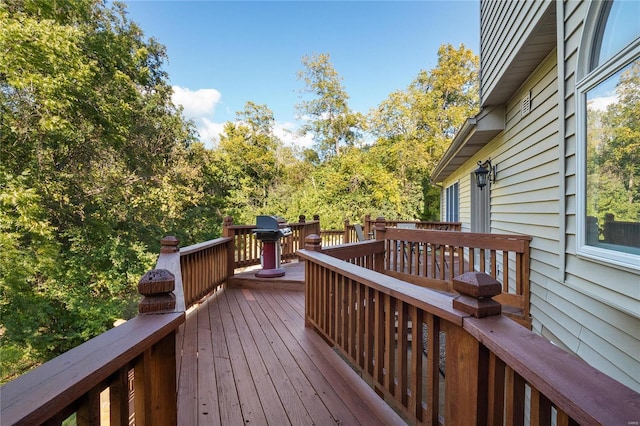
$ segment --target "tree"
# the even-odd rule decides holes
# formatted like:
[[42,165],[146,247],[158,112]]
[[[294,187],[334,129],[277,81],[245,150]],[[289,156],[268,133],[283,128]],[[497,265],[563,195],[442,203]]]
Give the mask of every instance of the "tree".
[[635,61],[619,73],[611,77],[612,83],[616,83],[614,96],[606,96],[611,101],[603,111],[590,105],[587,111],[587,119],[586,194],[586,210],[587,216],[595,217],[602,228],[609,218],[624,222],[640,222],[640,187],[638,183],[640,174],[640,61]]
[[298,78],[304,82],[303,93],[310,94],[314,97],[309,100],[304,100],[296,106],[299,115],[308,122],[301,127],[301,134],[312,134],[321,158],[327,158],[339,155],[342,146],[352,146],[358,140],[362,128],[363,118],[362,114],[352,112],[347,105],[349,97],[341,83],[341,79],[331,63],[329,54],[317,54],[312,56],[303,56],[302,61],[304,69],[298,72]]
[[136,282],[155,260],[162,235],[179,230],[181,235],[215,235],[216,230],[192,232],[195,226],[184,220],[196,209],[214,209],[216,200],[204,192],[202,166],[196,162],[206,156],[193,145],[194,131],[171,102],[171,88],[162,67],[166,56],[164,47],[153,40],[146,40],[138,27],[127,19],[123,4],[106,5],[102,1],[52,2],[45,0],[10,0],[0,3],[0,179],[0,227],[2,247],[0,287],[1,297],[3,380],[18,371],[6,371],[5,359],[21,360],[24,368],[63,352],[112,326],[113,319],[134,316],[137,299]]
[[273,114],[266,105],[258,105],[252,102],[247,102],[243,111],[236,113],[237,122],[226,122],[215,155],[216,167],[224,171],[228,183],[227,192],[228,196],[227,201],[228,211],[238,220],[253,220],[256,213],[265,210],[270,193],[280,174],[280,166],[276,153],[282,144],[273,133],[275,121]]
[[[435,68],[429,71],[422,70],[405,90],[394,92],[375,109],[371,110],[368,116],[370,130],[377,139],[371,150],[385,167],[400,179],[402,191],[413,201],[407,201],[410,208],[406,213],[411,217],[434,219],[433,213],[438,211],[439,197],[426,178],[440,160],[456,133],[467,117],[475,115],[478,107],[478,81],[477,77],[478,59],[473,52],[462,45],[457,49],[449,45],[442,45],[438,51],[438,62]],[[423,203],[417,202],[422,197]]]

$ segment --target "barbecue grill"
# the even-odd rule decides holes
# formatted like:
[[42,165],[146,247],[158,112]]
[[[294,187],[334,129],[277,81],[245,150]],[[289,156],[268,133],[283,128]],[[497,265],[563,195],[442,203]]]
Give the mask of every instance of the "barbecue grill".
[[292,234],[290,227],[281,227],[277,216],[273,216],[261,215],[256,217],[256,227],[253,232],[258,240],[262,242],[263,247],[262,252],[262,269],[255,274],[255,276],[268,278],[284,276],[286,271],[280,266],[280,259],[281,253],[279,241],[281,238]]

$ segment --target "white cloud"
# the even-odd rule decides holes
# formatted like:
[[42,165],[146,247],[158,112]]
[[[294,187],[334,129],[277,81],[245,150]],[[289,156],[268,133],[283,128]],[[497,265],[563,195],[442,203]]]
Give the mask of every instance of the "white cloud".
[[193,91],[187,88],[183,88],[179,86],[173,86],[172,102],[177,105],[182,105],[184,109],[184,114],[187,119],[195,119],[204,116],[212,115],[215,111],[215,107],[221,98],[221,93],[215,89],[201,89]]
[[[199,138],[207,148],[213,148],[224,128],[224,123],[215,122],[214,117],[216,107],[220,102],[222,95],[217,89],[201,89],[193,91],[188,88],[183,88],[179,86],[173,86],[172,102],[176,105],[180,105],[184,108],[183,115],[194,122],[200,137]],[[276,122],[274,126],[274,133],[285,145],[309,148],[313,145],[313,137],[310,135],[299,136],[296,131],[297,124],[290,122]]]
[[188,88],[184,88],[179,86],[173,86],[172,100],[175,105],[179,105],[183,107],[183,114],[186,119],[192,120],[195,124],[201,140],[207,147],[212,147],[213,138],[218,138],[218,134],[222,131],[223,124],[213,122],[213,118],[216,106],[221,100],[221,93],[215,89],[201,89],[193,91]]
[[200,136],[200,140],[204,143],[206,147],[211,148],[215,144],[212,142],[219,140],[219,135],[223,132],[224,124],[226,123],[217,123],[213,122],[205,117],[202,117],[200,122],[196,122]]
[[587,103],[589,108],[594,110],[601,111],[605,111],[609,105],[619,102],[619,98],[617,94],[610,96],[603,96],[589,100]]
[[274,128],[274,133],[285,145],[294,146],[298,146],[304,148],[310,148],[313,144],[313,138],[311,135],[307,134],[303,136],[299,136],[296,131],[296,124],[289,122],[280,123],[276,122]]
[[[304,148],[310,148],[313,144],[313,138],[311,135],[299,136],[296,131],[296,124],[289,122],[280,123],[276,122],[273,131],[274,135],[280,139],[285,145],[292,146],[296,146]],[[219,140],[220,134],[223,132],[225,123],[216,123],[206,118],[196,121],[201,141],[203,141],[207,147],[211,148],[214,145],[213,140]]]

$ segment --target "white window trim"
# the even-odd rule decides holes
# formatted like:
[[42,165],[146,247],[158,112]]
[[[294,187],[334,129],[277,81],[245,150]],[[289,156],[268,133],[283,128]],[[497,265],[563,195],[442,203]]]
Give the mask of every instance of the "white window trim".
[[576,150],[576,179],[577,183],[576,198],[577,203],[576,222],[576,252],[578,256],[582,256],[597,262],[640,271],[640,256],[628,253],[591,246],[586,244],[586,138],[586,93],[610,76],[616,73],[640,54],[640,40],[638,39],[632,43],[605,63],[600,65],[590,73],[585,71],[586,77],[577,83],[575,96],[577,101],[576,110],[577,125],[576,132],[577,143]]

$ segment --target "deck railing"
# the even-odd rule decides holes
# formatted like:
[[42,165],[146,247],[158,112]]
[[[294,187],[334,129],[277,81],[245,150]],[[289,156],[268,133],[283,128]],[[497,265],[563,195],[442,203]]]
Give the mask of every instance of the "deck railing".
[[[340,351],[385,400],[401,411],[410,423],[438,425],[497,424],[565,425],[574,424],[625,424],[636,421],[640,407],[640,395],[500,314],[494,315],[497,302],[490,303],[489,296],[500,293],[500,285],[492,280],[490,292],[480,278],[475,284],[456,280],[456,289],[464,294],[457,298],[413,285],[322,253],[317,239],[308,239],[307,249],[298,254],[305,262],[306,277],[305,302],[305,323],[319,332]],[[369,249],[379,250],[379,242],[366,243]],[[484,273],[468,273],[466,276],[489,278]]]
[[340,245],[346,242],[348,238],[345,238],[345,230],[321,230],[320,235],[322,239],[322,246],[333,246]]
[[[59,425],[71,416],[75,416],[76,425],[98,424],[104,416],[113,424],[128,424],[131,420],[138,424],[175,425],[177,421],[176,390],[176,332],[185,319],[185,310],[177,239],[163,239],[162,251],[157,263],[157,268],[172,271],[176,289],[169,293],[170,275],[148,273],[141,280],[139,287],[145,296],[141,302],[139,315],[63,354],[6,384],[1,389],[1,421],[3,425],[28,425],[43,424]],[[101,408],[101,399],[108,401],[106,414]]]
[[323,253],[385,274],[419,286],[453,294],[453,278],[466,272],[475,271],[485,272],[502,284],[502,293],[494,298],[503,305],[503,312],[521,324],[529,328],[531,324],[530,311],[529,244],[532,237],[523,235],[480,234],[474,233],[394,228],[386,227],[387,220],[379,219],[376,231],[376,242],[355,243],[323,248]]
[[[387,249],[397,250],[397,244],[387,243],[396,231],[380,226],[376,233],[380,239],[326,248],[320,254],[321,237],[312,235],[307,239],[308,249],[298,253],[306,263],[306,324],[314,327],[342,352],[386,400],[398,407],[411,422],[437,424],[443,419],[450,424],[520,424],[527,418],[534,424],[625,424],[636,421],[640,403],[639,395],[500,315],[479,319],[468,315],[476,307],[483,307],[487,300],[464,294],[455,303],[452,297],[384,275]],[[73,414],[77,424],[95,424],[105,418],[112,424],[177,424],[176,341],[178,328],[184,321],[186,309],[208,294],[222,287],[237,266],[237,239],[227,237],[179,249],[176,238],[164,238],[156,269],[172,272],[175,282],[173,296],[167,291],[166,282],[161,280],[146,288],[144,276],[141,283],[145,297],[140,304],[140,315],[29,372],[1,388],[1,424],[61,424]],[[407,242],[424,241],[397,233]],[[489,295],[479,289],[475,294]]]
[[[389,220],[382,217],[373,218],[369,215],[365,215],[363,219],[363,226],[365,234],[373,238],[375,237],[374,232],[376,226],[383,225],[388,228],[400,228],[424,230],[457,231],[461,231],[462,227],[461,222],[418,221],[404,220]],[[379,223],[382,219],[383,223]]]
[[[232,217],[225,217],[223,224],[223,237],[232,238],[234,241],[234,253],[233,258],[235,267],[239,268],[248,266],[259,265],[261,262],[261,244],[253,232],[255,225],[234,225]],[[315,217],[313,221],[306,221],[305,215],[301,215],[298,222],[282,224],[284,226],[289,227],[292,231],[291,235],[281,238],[281,260],[286,261],[296,258],[296,251],[304,247],[305,238],[310,234],[321,234],[319,218]]]
[[180,268],[183,279],[184,298],[187,308],[199,300],[227,282],[229,276],[232,276],[235,265],[233,261],[234,247],[232,238],[219,238],[210,241],[186,247],[180,249]]
[[522,235],[483,234],[479,233],[391,228],[384,226],[385,221],[380,221],[376,230],[376,238],[385,242],[385,253],[384,273],[414,284],[433,289],[449,292],[453,292],[453,278],[466,272],[475,271],[485,272],[500,282],[502,286],[502,293],[495,298],[505,307],[505,312],[525,326],[530,327],[530,236]]

